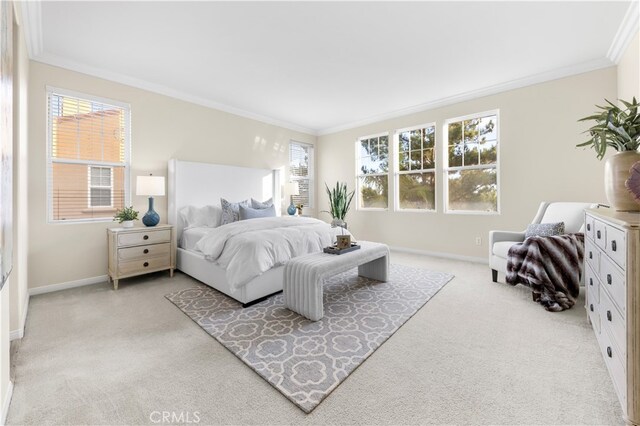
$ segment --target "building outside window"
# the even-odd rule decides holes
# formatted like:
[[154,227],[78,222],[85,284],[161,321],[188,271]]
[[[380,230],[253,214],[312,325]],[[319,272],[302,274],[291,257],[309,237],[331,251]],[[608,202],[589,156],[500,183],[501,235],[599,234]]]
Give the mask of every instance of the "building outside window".
[[130,106],[119,102],[97,98],[60,89],[47,88],[48,108],[47,180],[48,218],[50,222],[76,222],[102,220],[111,220],[116,211],[129,203]]
[[499,115],[497,110],[463,117],[446,120],[444,127],[445,139],[447,146],[445,152],[444,182],[445,186],[445,211],[449,213],[495,213],[499,212],[499,181],[498,177],[499,137]]

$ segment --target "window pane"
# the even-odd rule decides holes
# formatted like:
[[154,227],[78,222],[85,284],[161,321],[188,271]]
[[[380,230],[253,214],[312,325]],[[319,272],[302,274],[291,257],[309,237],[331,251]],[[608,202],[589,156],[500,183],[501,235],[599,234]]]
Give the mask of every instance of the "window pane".
[[421,150],[417,150],[419,151],[411,151],[410,156],[411,171],[412,170],[418,170],[422,169],[422,154]]
[[379,156],[381,160],[383,160],[387,159],[388,155],[388,148],[389,150],[388,142],[385,137],[383,141],[383,138],[380,138],[379,149]]
[[431,149],[424,149],[423,152],[423,168],[427,169],[431,168],[435,168],[435,164],[434,149],[430,148]]
[[409,153],[407,152],[403,152],[399,154],[399,170],[401,171],[405,171],[409,170]]
[[371,157],[378,156],[379,151],[378,150],[378,140],[377,138],[373,138],[369,140],[369,150]]
[[307,177],[309,174],[309,165],[310,151],[311,147],[295,143],[290,143],[289,152],[289,170],[291,176],[300,177]]
[[479,158],[478,155],[478,143],[465,143],[464,146],[465,151],[464,156],[464,166],[473,166],[478,165]]
[[435,172],[428,173],[419,173],[403,174],[399,175],[399,203],[401,209],[418,209],[435,210]]
[[425,148],[433,148],[435,143],[435,127],[432,126],[424,129],[423,146]]
[[91,188],[90,192],[91,196],[90,202],[90,206],[95,207],[103,206],[107,207],[111,205],[111,188]]
[[299,190],[299,195],[292,196],[293,203],[297,205],[301,204],[305,207],[309,207],[310,194],[309,190],[310,190],[310,179],[296,179],[295,182],[297,182]]
[[448,140],[447,145],[454,145],[458,144],[462,142],[462,122],[456,122],[448,124]]
[[370,174],[385,173],[388,169],[388,160],[375,159],[372,157],[365,157],[361,159],[360,169],[362,174]]
[[359,146],[359,156],[361,157],[368,156],[369,154],[369,143],[368,139],[363,139],[365,140],[361,140]]
[[497,211],[497,175],[495,167],[491,169],[452,171],[448,172],[448,184],[449,188],[448,207],[449,210],[473,211],[484,211],[493,212]]
[[451,167],[462,166],[462,162],[463,152],[464,151],[462,142],[457,143],[448,147],[449,155],[449,166]]
[[410,147],[409,132],[403,132],[399,134],[399,152],[408,151],[409,151]]
[[418,130],[414,130],[410,131],[410,142],[411,150],[420,150],[422,147],[422,138],[421,129],[416,129]]
[[478,142],[478,129],[479,119],[472,119],[464,121],[464,136],[465,142]]
[[360,182],[360,195],[359,199],[361,208],[388,208],[388,179],[387,174],[383,176],[368,176],[359,178]]
[[497,141],[490,141],[484,142],[479,144],[480,154],[480,164],[495,164],[497,161]]
[[497,136],[496,127],[495,127],[497,120],[497,115],[492,115],[490,116],[484,117],[480,119],[479,128],[480,140],[496,140]]

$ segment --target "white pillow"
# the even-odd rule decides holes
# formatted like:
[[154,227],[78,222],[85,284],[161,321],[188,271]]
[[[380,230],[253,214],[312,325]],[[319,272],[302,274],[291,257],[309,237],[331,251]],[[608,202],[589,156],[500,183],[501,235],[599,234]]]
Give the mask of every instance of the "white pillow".
[[216,206],[208,205],[203,207],[187,206],[180,210],[180,214],[185,228],[196,227],[219,227],[222,213],[221,208]]

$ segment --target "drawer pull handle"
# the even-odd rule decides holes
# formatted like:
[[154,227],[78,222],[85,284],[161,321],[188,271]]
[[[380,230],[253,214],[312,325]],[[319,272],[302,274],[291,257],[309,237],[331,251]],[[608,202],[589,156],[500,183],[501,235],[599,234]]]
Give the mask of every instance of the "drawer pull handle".
[[590,231],[591,229],[591,228],[590,224],[587,224],[587,230]]
[[144,235],[143,238],[144,240],[148,240],[149,238],[149,236],[148,235]]
[[145,254],[149,253],[149,249],[144,249],[143,253]]
[[590,277],[589,282],[590,286],[593,286],[593,279],[591,278]]
[[611,274],[607,274],[607,282],[610,286],[612,283],[612,278]]
[[601,239],[601,231],[599,230],[597,230],[596,233],[597,238],[600,239]]
[[589,255],[589,259],[593,259],[593,254],[590,250]]
[[612,251],[617,251],[617,245],[615,240],[613,240],[611,244]]
[[607,354],[611,359],[612,355],[612,351],[611,347],[607,347]]
[[594,309],[593,304],[590,304],[590,308],[591,312],[594,312]]
[[607,320],[611,322],[612,320],[612,316],[611,311],[608,310],[606,314]]
[[149,265],[149,263],[148,262],[144,262],[143,266],[146,267],[150,266]]

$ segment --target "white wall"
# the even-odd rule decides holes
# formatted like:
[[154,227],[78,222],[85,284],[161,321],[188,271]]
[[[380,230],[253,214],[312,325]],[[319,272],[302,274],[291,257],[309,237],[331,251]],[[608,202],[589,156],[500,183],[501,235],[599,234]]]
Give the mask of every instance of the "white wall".
[[[316,137],[182,101],[135,88],[36,62],[31,62],[29,72],[29,238],[29,288],[104,276],[107,272],[106,228],[116,225],[112,223],[47,224],[46,213],[46,85],[130,103],[132,114],[132,182],[139,175],[150,173],[166,176],[167,161],[171,158],[185,160],[265,168],[278,168],[288,164],[288,147],[290,139],[315,144]],[[166,221],[166,197],[156,197],[156,208],[162,221]],[[133,204],[143,215],[147,208],[147,198],[133,196]],[[223,181],[210,184],[224,185]]]
[[621,59],[617,68],[617,97],[630,103],[634,95],[640,102],[640,33],[636,33]]
[[[354,144],[358,137],[383,132],[393,133],[395,129],[432,122],[436,123],[437,158],[441,159],[443,155],[442,125],[445,119],[496,109],[500,109],[500,215],[443,214],[442,201],[442,175],[438,173],[437,188],[438,213],[416,213],[385,211],[380,212],[351,210],[346,220],[357,238],[384,242],[393,246],[486,259],[488,232],[493,229],[522,230],[532,219],[540,201],[604,201],[603,178],[603,163],[597,160],[594,152],[576,148],[576,144],[585,140],[581,132],[587,127],[576,120],[593,112],[595,103],[601,104],[604,98],[614,99],[616,95],[616,67],[604,69],[505,92],[498,94],[384,121],[318,138],[319,156],[318,188],[323,188],[325,182],[333,185],[337,180],[347,182],[350,189],[355,187],[355,153]],[[318,210],[329,204],[326,194],[321,190]],[[474,239],[482,237],[482,244],[477,246]]]

